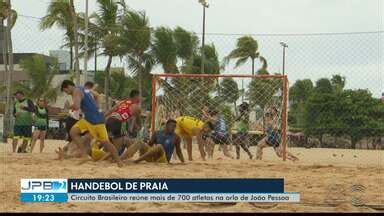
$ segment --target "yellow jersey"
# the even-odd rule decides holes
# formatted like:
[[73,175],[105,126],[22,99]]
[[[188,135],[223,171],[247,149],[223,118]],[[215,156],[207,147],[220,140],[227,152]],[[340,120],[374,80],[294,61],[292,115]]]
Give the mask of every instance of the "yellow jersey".
[[204,125],[204,122],[196,118],[188,116],[181,116],[177,118],[176,119],[177,125],[176,130],[176,134],[178,134],[180,136],[187,136],[191,137],[194,136],[193,131],[195,128],[202,129]]

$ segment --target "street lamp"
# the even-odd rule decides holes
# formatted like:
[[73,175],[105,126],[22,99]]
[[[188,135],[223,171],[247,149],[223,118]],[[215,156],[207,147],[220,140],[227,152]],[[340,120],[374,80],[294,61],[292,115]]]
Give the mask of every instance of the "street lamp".
[[202,43],[202,51],[201,68],[201,73],[203,74],[205,73],[204,68],[205,55],[204,51],[205,45],[205,8],[208,8],[209,6],[209,4],[205,1],[207,0],[199,0],[199,2],[203,7],[203,26]]
[[283,48],[283,75],[285,75],[285,48],[289,47],[288,46],[285,42],[280,42],[280,44]]

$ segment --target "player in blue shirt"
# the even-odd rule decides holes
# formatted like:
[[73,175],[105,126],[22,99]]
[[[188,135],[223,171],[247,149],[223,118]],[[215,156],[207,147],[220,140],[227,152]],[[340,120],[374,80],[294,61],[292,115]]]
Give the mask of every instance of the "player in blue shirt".
[[148,162],[169,163],[172,157],[174,151],[176,148],[176,153],[181,162],[184,163],[184,159],[180,144],[181,140],[179,136],[175,133],[176,125],[176,120],[171,119],[166,122],[165,129],[157,131],[153,134],[148,144],[146,144],[143,142],[138,142],[129,147],[124,153],[121,157],[122,160],[126,158],[131,158],[138,150],[141,156],[133,162],[138,163],[144,160]]
[[208,155],[211,159],[213,157],[214,147],[215,144],[218,144],[222,146],[224,156],[228,157],[233,159],[233,157],[230,153],[228,147],[230,143],[230,136],[227,125],[225,121],[224,116],[220,114],[217,110],[212,110],[208,112],[209,116],[208,115],[209,120],[213,122],[214,124],[214,129],[210,137],[213,141],[209,140],[207,142],[209,146],[208,149]]
[[[64,80],[61,86],[61,90],[72,96],[73,100],[73,104],[71,107],[72,110],[77,110],[81,109],[85,117],[81,119],[71,128],[70,133],[72,139],[77,145],[84,154],[88,153],[87,150],[89,146],[81,141],[81,134],[87,131],[95,139],[112,155],[112,157],[120,168],[123,165],[118,155],[118,153],[115,147],[109,140],[108,134],[106,129],[104,115],[99,109],[97,95],[93,93],[93,91],[85,88],[81,86],[76,87],[72,81],[68,80]],[[91,149],[91,157],[96,157],[96,154],[93,154],[94,150],[99,150],[97,149]]]

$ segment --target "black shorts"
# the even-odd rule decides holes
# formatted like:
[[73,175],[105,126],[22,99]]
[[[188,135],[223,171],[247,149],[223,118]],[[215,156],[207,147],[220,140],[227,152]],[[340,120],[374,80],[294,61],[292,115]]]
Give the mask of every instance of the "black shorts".
[[214,143],[216,144],[220,144],[220,145],[224,144],[226,145],[230,144],[229,135],[224,135],[212,134],[211,137]]
[[35,126],[35,130],[43,131],[47,131],[48,127],[47,129],[47,126]]
[[19,139],[27,139],[25,140],[31,139],[32,135],[32,125],[26,125],[28,126],[22,125],[15,125],[14,128],[14,138]]
[[110,139],[114,139],[119,138],[123,136],[122,131],[122,122],[115,118],[111,117],[107,119],[106,124],[106,128]]
[[78,120],[68,116],[65,120],[65,129],[67,133],[67,141],[71,142],[72,140],[70,136],[70,131],[74,124],[75,125],[78,121]]
[[249,137],[249,133],[239,132],[234,135],[235,136],[234,141],[234,142],[237,146],[238,144],[241,145],[243,144],[248,145],[250,141]]

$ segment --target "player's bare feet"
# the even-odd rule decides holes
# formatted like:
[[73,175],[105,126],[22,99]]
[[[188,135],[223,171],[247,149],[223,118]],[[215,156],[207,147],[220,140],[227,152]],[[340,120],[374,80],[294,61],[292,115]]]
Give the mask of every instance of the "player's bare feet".
[[65,151],[60,147],[56,150],[54,151],[57,153],[58,157],[57,156],[56,160],[63,160],[65,157]]
[[118,162],[117,163],[118,167],[123,167],[125,165],[120,161]]

